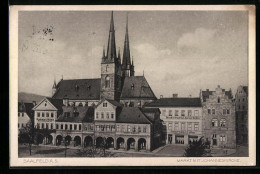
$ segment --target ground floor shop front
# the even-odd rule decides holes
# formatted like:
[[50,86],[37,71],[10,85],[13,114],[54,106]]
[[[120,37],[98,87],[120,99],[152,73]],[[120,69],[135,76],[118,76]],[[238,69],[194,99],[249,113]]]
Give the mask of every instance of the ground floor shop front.
[[174,144],[187,145],[193,142],[194,141],[198,141],[201,137],[201,135],[193,134],[186,134],[176,133],[170,132],[172,133],[167,133],[166,140],[166,144]]

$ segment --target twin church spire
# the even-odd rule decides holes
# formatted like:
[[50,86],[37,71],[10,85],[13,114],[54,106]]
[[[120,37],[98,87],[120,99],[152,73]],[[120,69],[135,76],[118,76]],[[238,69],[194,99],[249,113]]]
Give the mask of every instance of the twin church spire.
[[102,62],[104,63],[113,62],[117,62],[120,64],[122,71],[122,75],[126,77],[127,76],[134,76],[134,71],[133,58],[131,64],[130,51],[129,39],[128,30],[128,17],[127,15],[126,22],[126,28],[124,45],[123,54],[123,60],[121,65],[121,58],[120,51],[119,49],[118,56],[116,54],[116,47],[115,36],[114,21],[113,16],[113,12],[112,10],[111,17],[110,26],[108,42],[107,51],[107,55],[105,55],[105,50],[103,50],[103,55]]

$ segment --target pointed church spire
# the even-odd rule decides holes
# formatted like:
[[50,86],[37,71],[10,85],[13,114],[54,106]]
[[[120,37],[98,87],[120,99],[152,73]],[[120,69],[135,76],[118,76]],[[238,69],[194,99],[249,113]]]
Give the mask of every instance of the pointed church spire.
[[55,88],[56,90],[56,85],[57,87],[56,82],[56,78],[54,78],[54,83],[52,88],[54,89]]
[[113,12],[112,10],[111,17],[110,25],[109,36],[107,50],[107,59],[110,60],[114,60],[116,57],[116,49],[115,36],[114,23],[113,16]]
[[127,14],[126,21],[126,30],[125,37],[124,48],[123,57],[123,61],[122,66],[123,70],[130,70],[131,61],[130,60],[130,52],[129,43],[128,28],[128,16]]

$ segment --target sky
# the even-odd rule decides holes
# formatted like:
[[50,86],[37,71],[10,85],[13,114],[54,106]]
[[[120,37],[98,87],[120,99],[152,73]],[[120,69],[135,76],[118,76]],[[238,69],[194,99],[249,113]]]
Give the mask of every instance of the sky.
[[[227,90],[231,88],[234,95],[239,85],[248,85],[248,13],[244,11],[133,11],[129,12],[123,11],[114,11],[115,32],[117,52],[120,48],[122,57],[126,22],[126,17],[128,13],[128,26],[131,57],[133,56],[136,76],[145,76],[156,96],[171,97],[175,92],[180,97],[198,97],[200,90],[215,90],[218,84]],[[58,82],[61,78],[66,79],[77,79],[100,78],[100,71],[103,47],[107,48],[111,11],[24,11],[19,13],[18,66],[18,91],[50,96],[54,79]]]

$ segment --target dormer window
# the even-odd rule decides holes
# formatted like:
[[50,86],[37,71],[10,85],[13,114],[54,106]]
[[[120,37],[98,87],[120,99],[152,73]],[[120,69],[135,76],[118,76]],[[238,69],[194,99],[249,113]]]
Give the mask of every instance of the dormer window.
[[107,103],[103,103],[103,107],[107,107]]

